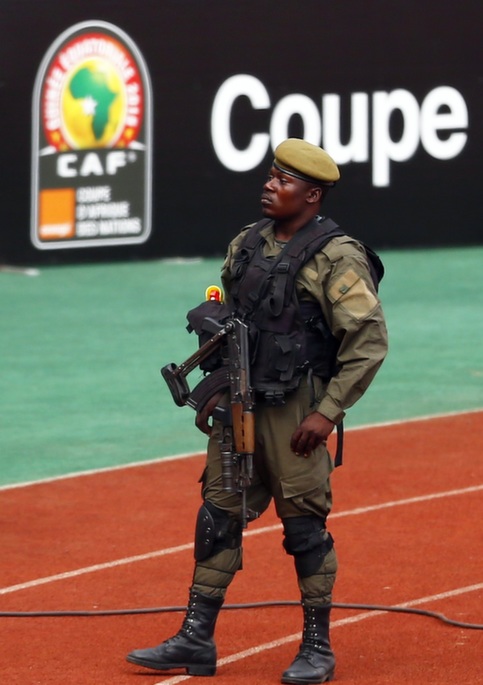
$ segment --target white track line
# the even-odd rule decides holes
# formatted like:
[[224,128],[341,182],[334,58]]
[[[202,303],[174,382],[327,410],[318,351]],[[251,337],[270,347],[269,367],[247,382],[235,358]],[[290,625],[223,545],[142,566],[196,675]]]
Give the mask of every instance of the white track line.
[[[188,543],[174,547],[166,548],[143,554],[94,565],[26,582],[11,586],[0,588],[0,595],[4,595],[50,583],[113,568],[182,552],[192,549],[194,543]],[[397,506],[403,506],[449,497],[459,496],[483,490],[483,484],[460,489],[442,492],[387,502],[333,513],[331,519],[360,515]],[[245,537],[269,533],[280,529],[280,524],[258,528],[244,533]]]
[[[258,645],[247,650],[233,654],[218,660],[217,665],[221,666],[248,658],[262,652],[270,650],[301,639],[301,634],[299,632],[273,641]],[[415,599],[400,604],[392,605],[395,608],[408,608],[440,600],[454,597],[463,594],[483,590],[483,583],[468,586],[430,596]],[[389,612],[380,610],[382,611],[369,611],[357,614],[357,615],[333,621],[330,625],[331,629],[355,623],[373,617],[386,614]],[[193,677],[189,675],[179,675],[155,683],[155,685],[173,685]]]
[[111,472],[159,464],[159,463],[203,456],[204,452],[192,452],[187,453],[157,458],[141,461],[95,469],[87,470],[75,473],[70,473],[36,480],[10,484],[0,486],[0,492],[15,489],[22,488],[44,484],[53,483],[60,481]]
[[[17,483],[0,486],[0,492],[2,491],[32,486],[40,484],[55,482],[73,478],[77,478],[109,472],[139,467],[148,466],[174,460],[196,457],[201,456],[205,453],[201,451],[162,457],[119,465],[94,469],[36,480]],[[411,423],[415,423],[479,413],[483,413],[483,407],[474,409],[408,418],[358,426],[348,427],[345,430],[349,432],[374,429]]]

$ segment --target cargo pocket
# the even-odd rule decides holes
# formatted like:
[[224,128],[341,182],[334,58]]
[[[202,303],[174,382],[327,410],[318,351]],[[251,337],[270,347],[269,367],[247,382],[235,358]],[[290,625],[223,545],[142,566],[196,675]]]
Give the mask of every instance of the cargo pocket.
[[300,460],[306,467],[303,472],[290,475],[283,476],[280,481],[283,497],[286,499],[292,499],[310,497],[315,493],[320,491],[324,499],[328,480],[331,469],[330,459],[328,456],[326,459],[312,456],[307,459],[300,457],[294,457]]

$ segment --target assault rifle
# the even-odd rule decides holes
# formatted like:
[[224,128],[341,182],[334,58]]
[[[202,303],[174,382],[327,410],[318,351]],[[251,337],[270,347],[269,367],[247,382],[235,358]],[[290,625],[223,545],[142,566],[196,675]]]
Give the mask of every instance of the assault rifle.
[[[242,499],[242,524],[245,529],[248,521],[256,518],[259,514],[247,509],[246,492],[253,477],[253,456],[255,448],[254,397],[250,382],[250,364],[248,326],[238,318],[232,317],[223,326],[210,319],[212,326],[218,326],[219,330],[192,355],[177,367],[173,362],[161,368],[161,373],[171,392],[175,404],[179,406],[189,406],[199,412],[216,392],[230,388],[230,407],[215,406],[212,417],[221,421],[223,429],[220,444],[223,489],[228,492],[240,492]],[[188,374],[222,346],[226,341],[227,357],[221,367],[211,372],[191,391],[187,379]]]

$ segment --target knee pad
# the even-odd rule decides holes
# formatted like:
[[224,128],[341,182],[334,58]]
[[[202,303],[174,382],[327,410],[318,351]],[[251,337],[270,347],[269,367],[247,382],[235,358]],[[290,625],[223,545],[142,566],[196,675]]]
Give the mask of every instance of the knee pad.
[[293,517],[282,519],[285,539],[282,544],[287,553],[293,556],[297,575],[301,578],[309,577],[318,571],[326,555],[333,547],[333,538],[327,531],[325,527],[325,519],[314,515]]
[[241,522],[209,502],[204,502],[199,511],[196,523],[195,537],[194,556],[196,561],[202,561],[220,552],[225,549],[235,549],[241,547],[242,539],[242,526]]

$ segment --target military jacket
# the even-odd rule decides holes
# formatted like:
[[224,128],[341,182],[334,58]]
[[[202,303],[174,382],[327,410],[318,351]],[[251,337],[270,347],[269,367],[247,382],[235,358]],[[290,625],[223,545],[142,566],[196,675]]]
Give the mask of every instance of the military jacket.
[[[369,271],[363,247],[354,239],[348,236],[334,238],[300,269],[296,277],[296,290],[299,300],[313,299],[317,302],[332,333],[339,342],[337,357],[338,372],[328,382],[325,393],[316,409],[336,424],[343,419],[346,410],[358,400],[369,386],[387,353],[388,342],[384,314]],[[222,269],[221,275],[226,301],[230,302],[230,278],[233,259],[244,237],[245,229],[230,243]],[[272,223],[260,230],[265,242],[263,249],[265,257],[277,256],[283,247],[282,243],[275,240]]]

